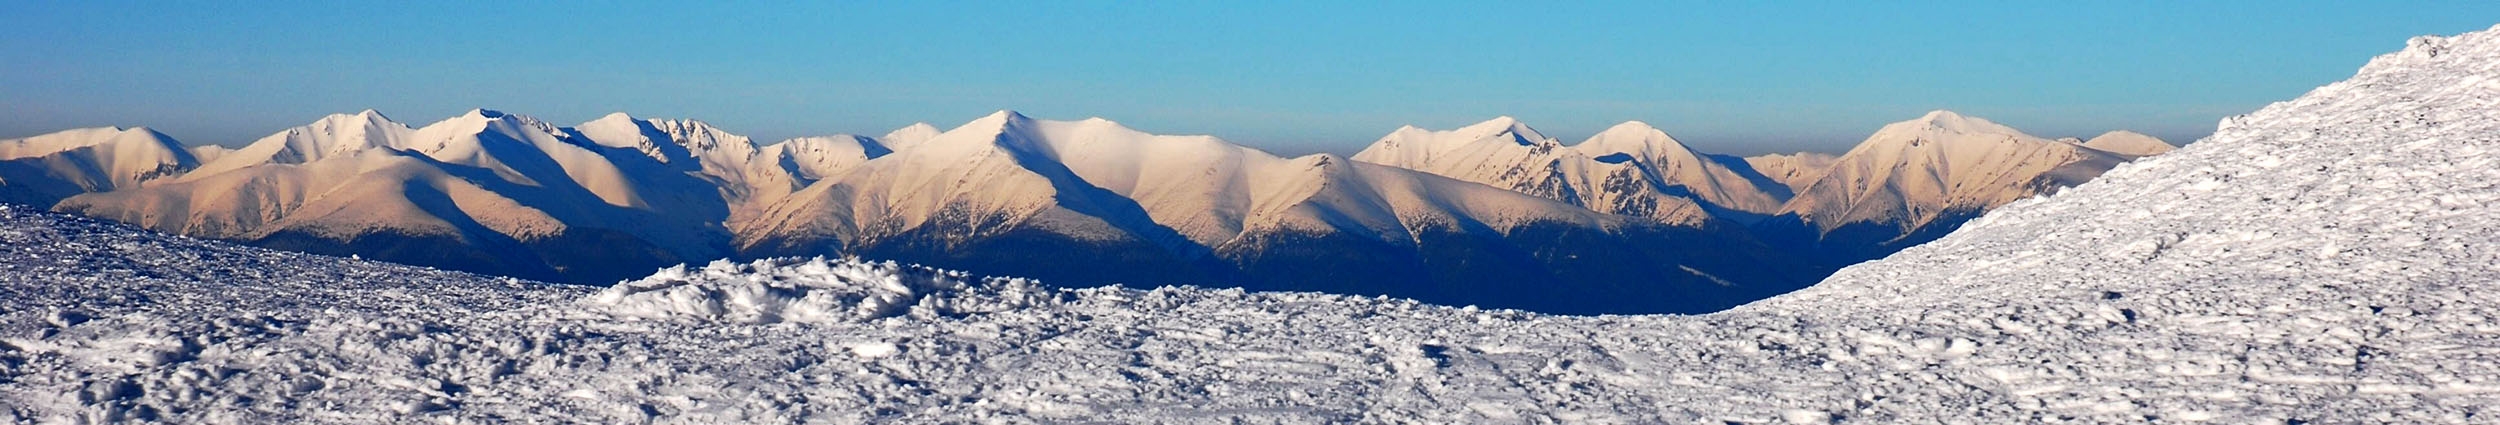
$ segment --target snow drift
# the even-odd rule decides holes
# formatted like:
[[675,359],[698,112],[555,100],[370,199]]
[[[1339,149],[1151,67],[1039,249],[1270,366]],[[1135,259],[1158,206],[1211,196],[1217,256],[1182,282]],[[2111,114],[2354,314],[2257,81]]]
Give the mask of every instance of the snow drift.
[[782,258],[739,263],[719,259],[697,270],[682,266],[662,270],[648,277],[611,286],[583,302],[587,312],[617,318],[674,320],[747,324],[794,323],[853,323],[908,314],[916,307],[929,314],[954,314],[1031,307],[1047,293],[1035,282],[1023,279],[993,278],[980,287],[978,302],[944,302],[972,289],[968,274],[886,262],[874,263],[851,260],[801,259]]

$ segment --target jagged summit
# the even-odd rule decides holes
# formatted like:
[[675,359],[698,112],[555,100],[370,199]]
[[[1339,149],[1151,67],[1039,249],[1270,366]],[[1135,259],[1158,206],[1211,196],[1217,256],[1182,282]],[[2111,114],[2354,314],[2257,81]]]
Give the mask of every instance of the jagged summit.
[[[823,177],[734,228],[741,251],[772,255],[850,255],[904,259],[1078,282],[1231,282],[1265,288],[1307,288],[1320,283],[1359,293],[1406,293],[1425,298],[1493,301],[1482,295],[1511,289],[1476,289],[1476,284],[1424,283],[1434,267],[1476,271],[1435,279],[1449,282],[1500,279],[1591,289],[1550,277],[1583,272],[1552,269],[1547,260],[1511,257],[1508,253],[1554,250],[1577,252],[1623,242],[1588,241],[1561,248],[1514,238],[1552,237],[1545,233],[1605,235],[1630,227],[1624,220],[1548,199],[1412,171],[1319,155],[1288,159],[1210,136],[1150,134],[1106,119],[1046,120],[1002,110]],[[1090,259],[1100,267],[1071,270],[1045,260],[1070,245],[1108,254]],[[1590,272],[1618,273],[1691,261],[1655,258],[1622,264],[1586,265]],[[1639,272],[1654,285],[1680,285],[1704,280],[1670,267]],[[1719,292],[1774,290],[1757,286],[1703,291],[1677,304],[1707,304],[1728,295]],[[1458,265],[1435,251],[1456,248],[1491,256]],[[1585,303],[1525,294],[1503,303]],[[1489,126],[1497,141],[1511,138],[1512,121]],[[1691,263],[1721,273],[1756,273]],[[1672,291],[1623,295],[1661,298]]]
[[391,119],[381,113],[374,113],[369,111],[352,114],[339,113],[327,115],[303,127],[296,128],[302,130],[331,133],[356,130],[374,126],[385,126],[406,127],[406,125]]
[[1703,225],[1713,219],[1715,210],[1744,221],[1777,210],[1786,193],[1765,192],[1750,176],[1697,154],[1659,129],[1638,121],[1616,125],[1576,145],[1567,146],[1508,116],[1454,130],[1436,131],[1407,126],[1389,134],[1357,154],[1351,159],[1420,171],[1503,188],[1604,212],[1684,225]]
[[1559,142],[1546,136],[1537,130],[1510,116],[1499,116],[1495,118],[1459,129],[1457,133],[1464,134],[1481,135],[1477,137],[1491,137],[1507,134],[1512,136],[1510,141],[1525,146],[1550,145],[1559,145]]
[[[619,111],[566,128],[525,115],[480,108],[413,129],[370,110],[329,116],[232,151],[204,150],[215,162],[162,187],[92,194],[64,208],[174,232],[284,246],[333,246],[367,238],[416,237],[426,249],[376,257],[429,264],[474,264],[494,260],[480,271],[573,280],[605,265],[763,253],[889,256],[992,271],[1051,273],[1046,264],[1013,259],[1037,245],[1137,269],[1061,276],[1077,282],[1241,282],[1245,280],[1294,289],[1307,273],[1361,273],[1405,286],[1364,289],[1379,294],[1423,290],[1445,300],[1485,300],[1486,293],[1418,280],[1559,282],[1563,263],[1614,255],[1640,256],[1639,267],[1692,266],[1696,269],[1637,270],[1601,265],[1575,266],[1679,283],[1764,273],[1728,267],[1779,262],[1739,227],[1763,219],[1787,201],[1791,189],[1740,161],[1697,153],[1664,131],[1640,120],[1620,123],[1580,143],[1566,145],[1514,117],[1501,116],[1449,131],[1404,127],[1352,157],[1325,155],[1285,158],[1206,135],[1154,135],[1099,117],[1067,121],[1036,119],[1013,110],[998,110],[949,129],[918,122],[877,138],[848,135],[794,138],[765,146],[697,120],[643,118]],[[1737,246],[1723,262],[1710,263],[1642,249],[1631,234],[1697,234],[1689,242]],[[1736,300],[1727,293],[1776,290],[1738,284],[1662,305],[1697,306]],[[1365,256],[1320,259],[1292,249],[1303,242],[1350,246]],[[1585,238],[1569,249],[1620,249],[1635,253],[1554,257],[1556,238]],[[569,238],[596,238],[622,248],[589,254],[563,250]],[[1494,267],[1479,276],[1435,275],[1440,267]],[[1984,120],[1938,116],[1941,127],[1977,127]],[[1583,305],[1551,298],[1524,304]],[[628,255],[583,262],[581,255]]]
[[184,181],[263,164],[301,164],[375,148],[406,149],[415,130],[378,112],[368,109],[354,114],[340,113],[330,114],[305,125],[291,128],[269,135],[224,154],[179,178]]

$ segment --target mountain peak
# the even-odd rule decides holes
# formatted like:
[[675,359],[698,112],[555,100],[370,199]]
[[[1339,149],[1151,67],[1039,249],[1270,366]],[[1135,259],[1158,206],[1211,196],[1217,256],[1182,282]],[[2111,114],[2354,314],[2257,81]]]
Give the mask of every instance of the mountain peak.
[[2117,130],[2104,133],[2087,141],[2083,141],[2078,145],[2107,152],[2133,156],[2148,156],[2169,152],[2176,147],[2156,137],[2124,130]]
[[[1655,136],[1664,136],[1665,132],[1643,121],[1633,120],[1617,124],[1599,132],[1593,139],[1597,138],[1622,137],[1640,137],[1647,138]],[[1672,140],[1672,136],[1665,139]]]
[[623,122],[631,122],[638,119],[625,112],[619,111],[604,115],[597,119],[592,120],[591,122],[606,122],[610,121]]
[[1691,152],[1680,141],[1660,130],[1642,121],[1626,121],[1603,130],[1577,146],[1583,153],[1599,156],[1616,153],[1635,153],[1645,157],[1672,154],[1669,152]]
[[1887,125],[1876,133],[1877,136],[1887,135],[1904,136],[1915,139],[1917,135],[1963,134],[1987,134],[2021,136],[2025,138],[2033,138],[2028,134],[1983,118],[1967,116],[1948,110],[1932,110],[1918,118]]
[[983,120],[995,119],[1009,121],[1021,121],[1030,120],[1031,118],[1017,111],[1006,109],[1002,109],[984,117]]
[[1469,130],[1500,131],[1514,129],[1519,127],[1523,127],[1519,120],[1511,116],[1503,115],[1461,128]]
[[915,123],[896,129],[874,140],[887,147],[898,149],[924,141],[935,137],[944,131],[931,124],[924,122],[915,122]]
[[1926,113],[1919,120],[1925,122],[1959,122],[1968,118],[1954,111],[1943,109],[1937,109]]
[[1511,134],[1517,143],[1524,145],[1530,145],[1547,142],[1549,138],[1514,117],[1503,115],[1486,121],[1460,128],[1455,132],[1477,139],[1491,137],[1505,133]]
[[2159,139],[2152,136],[2127,130],[2111,130],[2093,138],[2098,139],[2110,137],[2135,137]]
[[315,126],[342,127],[353,127],[383,124],[396,124],[398,123],[372,109],[366,109],[353,114],[339,113],[329,115],[315,122]]

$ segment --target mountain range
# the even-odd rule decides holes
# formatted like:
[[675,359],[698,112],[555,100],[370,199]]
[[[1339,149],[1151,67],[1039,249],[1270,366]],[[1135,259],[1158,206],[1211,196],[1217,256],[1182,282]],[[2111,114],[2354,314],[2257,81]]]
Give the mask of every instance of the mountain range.
[[1652,125],[1630,121],[1568,146],[1508,116],[1449,131],[1401,127],[1350,158],[1322,153],[1289,159],[1208,136],[1150,135],[1101,118],[1052,122],[1004,110],[947,130],[919,123],[881,136],[833,135],[762,144],[698,121],[609,116],[565,128],[526,116],[482,109],[416,128],[371,111],[334,115],[231,149],[184,145],[148,129],[81,129],[0,142],[0,201],[37,205],[173,233],[296,251],[366,258],[541,280],[605,284],[684,262],[794,255],[854,256],[1041,279],[1058,284],[1203,285],[1409,297],[1429,302],[1579,313],[1713,311],[1803,287],[1838,268],[1937,237],[1990,208],[2085,181],[2122,162],[2170,149],[2156,138],[2118,131],[2089,141],[2043,139],[1988,121],[1942,111],[1885,127],[1845,155],[1796,154],[1745,158],[1699,153]]

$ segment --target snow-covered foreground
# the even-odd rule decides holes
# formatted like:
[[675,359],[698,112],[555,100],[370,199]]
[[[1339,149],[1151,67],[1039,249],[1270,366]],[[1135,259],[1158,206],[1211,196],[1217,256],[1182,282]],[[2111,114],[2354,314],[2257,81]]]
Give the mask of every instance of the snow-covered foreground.
[[2488,423],[2500,416],[2500,247],[2500,63],[2500,34],[2482,32],[2449,39],[2426,38],[2374,62],[2353,79],[2227,122],[2215,137],[2051,197],[2015,203],[1938,242],[1844,271],[1818,287],[1714,315],[1565,317],[1420,305],[1404,300],[1184,288],[1067,290],[905,266],[832,260],[771,260],[677,269],[601,291],[234,247],[14,208],[0,213],[0,420],[155,419],[189,422],[388,421],[748,422],[1603,423],[1957,422]]

